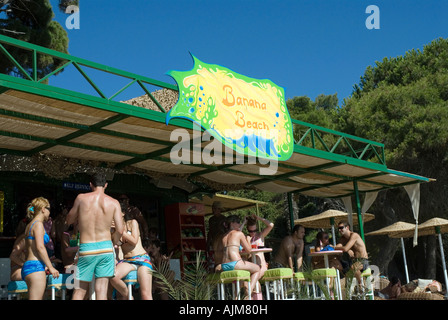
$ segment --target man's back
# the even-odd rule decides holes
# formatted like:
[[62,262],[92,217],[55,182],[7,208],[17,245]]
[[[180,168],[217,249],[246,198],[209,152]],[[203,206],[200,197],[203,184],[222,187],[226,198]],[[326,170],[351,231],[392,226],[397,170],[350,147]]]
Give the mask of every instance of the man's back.
[[82,300],[85,296],[88,288],[88,284],[95,277],[95,290],[98,300],[107,300],[107,290],[109,279],[114,276],[115,268],[115,260],[114,251],[111,234],[112,221],[115,221],[115,229],[118,235],[123,234],[123,225],[121,209],[118,201],[105,194],[105,190],[107,186],[105,174],[97,173],[91,177],[90,185],[93,192],[78,195],[74,202],[73,206],[67,216],[66,220],[68,225],[78,222],[78,226],[80,237],[79,255],[76,274],[76,279],[80,281],[80,287],[75,289],[73,296],[73,300]]
[[122,223],[120,206],[117,200],[116,200],[97,189],[98,190],[92,192],[78,195],[70,212],[67,218],[69,224],[77,220],[80,234],[80,242],[85,243],[111,240],[111,236],[110,229],[112,224],[112,220],[115,220],[115,223],[120,225],[120,230],[122,230]]
[[283,265],[285,267],[289,267],[289,261],[290,253],[294,251],[290,247],[294,246],[293,241],[291,236],[287,236],[285,237],[284,237],[278,249],[278,251],[275,257],[274,256],[274,261],[279,263]]
[[114,211],[119,209],[116,207],[119,206],[118,201],[105,194],[90,192],[92,193],[83,194],[78,196],[79,200],[78,215],[79,213],[79,229],[81,237],[80,241],[83,243],[90,242],[95,242],[107,240],[111,240],[111,236],[110,229],[114,215]]

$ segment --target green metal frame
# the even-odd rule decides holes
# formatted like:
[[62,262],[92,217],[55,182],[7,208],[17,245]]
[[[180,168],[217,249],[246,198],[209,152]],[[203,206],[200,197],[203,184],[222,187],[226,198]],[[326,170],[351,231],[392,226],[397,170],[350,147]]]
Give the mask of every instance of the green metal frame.
[[[372,141],[351,135],[329,129],[293,119],[294,131],[295,133],[304,131],[304,134],[300,136],[296,144],[300,146],[307,146],[312,148],[322,150],[334,154],[339,154],[360,160],[373,161],[383,165],[386,165],[385,161],[384,144]],[[347,151],[336,153],[337,148],[345,148]],[[329,138],[325,138],[324,134],[331,137]],[[308,145],[305,144],[308,140]]]
[[[116,116],[91,126],[56,120],[43,116],[36,116],[0,109],[0,114],[3,115],[57,125],[64,127],[76,129],[77,131],[59,139],[50,139],[24,134],[19,134],[0,130],[1,135],[43,142],[42,146],[26,152],[0,149],[0,153],[5,153],[29,156],[58,144],[78,148],[128,156],[130,160],[116,164],[117,169],[149,159],[169,162],[170,160],[160,156],[169,151],[175,143],[136,135],[126,134],[105,129],[105,126],[132,116],[163,123],[167,120],[165,110],[149,90],[149,86],[153,86],[178,91],[177,86],[79,58],[1,35],[0,36],[0,56],[3,55],[17,68],[17,72],[22,74],[23,78],[11,75],[0,74],[0,94],[8,89],[12,89],[117,113]],[[292,120],[297,140],[294,145],[294,152],[331,161],[331,163],[307,169],[289,165],[283,162],[278,163],[278,167],[292,170],[292,172],[274,176],[265,176],[248,184],[255,185],[275,180],[288,181],[290,177],[311,172],[338,178],[339,181],[299,190],[301,192],[348,182],[356,182],[386,173],[395,173],[386,167],[383,144],[310,124],[297,120]],[[69,140],[91,132],[148,142],[166,146],[160,150],[145,154],[141,154],[71,142]],[[53,86],[43,83],[48,79],[72,64],[98,95],[95,96]],[[112,100],[136,83],[137,83],[162,112],[142,108]],[[127,84],[108,97],[104,93],[100,84],[94,82],[85,71],[86,67],[129,80]],[[348,164],[379,171],[380,173],[353,178],[329,173],[323,170],[343,164]],[[37,71],[37,55],[48,55],[64,61],[61,67],[39,79]],[[17,61],[4,45],[21,48],[32,52],[32,70],[29,74]],[[200,175],[218,170],[237,173],[230,165],[213,166],[194,164],[206,170],[190,176]],[[172,119],[169,125],[190,129],[198,129],[192,122],[182,119]],[[430,180],[409,174],[408,176],[426,183]],[[379,190],[390,187],[386,184],[376,183]]]

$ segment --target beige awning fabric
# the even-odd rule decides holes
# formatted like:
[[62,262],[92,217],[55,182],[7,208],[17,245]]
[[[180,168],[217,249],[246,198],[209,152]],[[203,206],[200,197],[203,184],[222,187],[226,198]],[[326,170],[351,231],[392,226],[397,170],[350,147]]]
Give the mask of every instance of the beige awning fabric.
[[[212,195],[206,195],[200,196],[198,195],[190,197],[189,202],[198,203],[204,204],[205,211],[205,215],[212,214],[212,206],[214,202],[220,202],[222,208],[221,213],[242,209],[249,209],[254,208],[261,207],[267,204],[266,202],[244,198],[239,197],[220,194],[214,194]],[[254,214],[258,214],[255,211]]]
[[[300,224],[307,228],[319,228],[328,229],[339,224],[340,222],[348,220],[348,213],[343,212],[338,210],[328,210],[319,214],[308,217],[294,220],[294,225]],[[365,213],[363,217],[363,223],[370,221],[374,219],[374,215],[369,213]],[[358,217],[356,213],[352,213],[353,223],[358,225]],[[332,218],[334,219],[334,225],[331,224]]]

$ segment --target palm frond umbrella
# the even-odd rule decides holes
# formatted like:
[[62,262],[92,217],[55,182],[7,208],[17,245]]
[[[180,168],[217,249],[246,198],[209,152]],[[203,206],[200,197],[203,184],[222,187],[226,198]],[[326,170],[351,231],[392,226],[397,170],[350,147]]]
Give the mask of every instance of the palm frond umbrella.
[[395,236],[398,234],[405,232],[412,232],[415,228],[415,224],[404,222],[399,221],[393,224],[378,230],[371,232],[367,233],[366,236],[373,235],[387,235],[391,238],[400,238],[401,240],[401,244],[404,262],[406,278],[407,282],[405,283],[409,283],[409,277],[407,263],[405,250],[403,237]]
[[[318,228],[327,229],[331,228],[332,232],[333,240],[333,244],[336,245],[336,241],[335,232],[334,226],[347,219],[348,213],[342,211],[336,210],[330,209],[332,210],[327,210],[319,214],[308,217],[294,220],[294,225],[300,224],[307,228]],[[369,213],[363,213],[363,221],[366,222],[370,221],[374,219],[374,215]],[[359,224],[358,218],[356,213],[352,213],[353,220],[353,224]]]
[[[445,296],[448,297],[448,280],[447,271],[443,246],[441,233],[448,233],[448,220],[436,217],[429,220],[423,223],[418,226],[418,236],[434,235],[438,235],[439,245],[440,249],[444,275],[446,290]],[[403,232],[396,234],[396,236],[405,237],[413,237],[414,233],[407,231],[408,232]]]

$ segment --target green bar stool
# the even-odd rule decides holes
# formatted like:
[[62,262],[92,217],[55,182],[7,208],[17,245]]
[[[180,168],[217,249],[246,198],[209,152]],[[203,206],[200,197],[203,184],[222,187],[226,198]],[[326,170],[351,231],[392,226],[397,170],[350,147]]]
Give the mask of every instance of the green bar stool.
[[306,280],[305,274],[302,272],[297,272],[293,274],[293,279],[297,284],[297,292],[300,294],[302,288],[304,287],[306,290],[307,297],[311,296],[310,295],[309,286],[309,282],[307,278]]
[[284,300],[288,297],[286,293],[285,295],[284,280],[290,279],[291,285],[293,285],[293,273],[292,269],[288,268],[277,268],[275,269],[270,269],[266,270],[260,282],[265,284],[266,290],[266,296],[267,300],[270,300],[270,296],[269,283],[273,281],[273,287],[274,291],[273,298],[275,300]]
[[370,268],[368,268],[361,273],[363,284],[362,284],[364,287],[364,280],[365,282],[365,287],[367,290],[364,297],[367,296],[369,297],[369,300],[374,300],[374,289],[372,283],[372,272]]
[[218,272],[214,273],[211,273],[207,275],[206,279],[209,295],[210,299],[211,298],[213,294],[211,288],[212,286],[216,286],[216,292],[218,301],[219,300],[221,300],[220,295],[220,273]]
[[[224,271],[220,273],[220,281],[219,279],[221,290],[221,300],[225,300],[225,296],[224,289],[225,284],[232,283],[232,294],[234,299],[239,299],[240,289],[240,281],[248,281],[248,286],[250,289],[250,272],[245,270],[234,270],[232,271]],[[251,295],[249,292],[249,300],[251,300]]]
[[[363,295],[363,300],[366,300],[366,296],[369,297],[369,300],[374,300],[374,292],[372,284],[372,272],[370,268],[365,269],[367,270],[362,271],[361,275],[361,279],[362,283],[361,282],[361,287],[366,289],[367,290]],[[357,279],[355,278],[354,277],[350,287],[350,300],[352,299],[355,285],[357,284]]]
[[[323,282],[325,281],[329,294],[331,294],[330,281],[331,279],[335,280],[333,282],[333,287],[335,287],[338,300],[342,300],[342,293],[340,281],[339,274],[338,270],[333,268],[322,268],[320,269],[316,269],[312,271],[313,286],[314,296],[316,298],[314,281],[318,281]],[[324,299],[323,295],[321,298]]]

